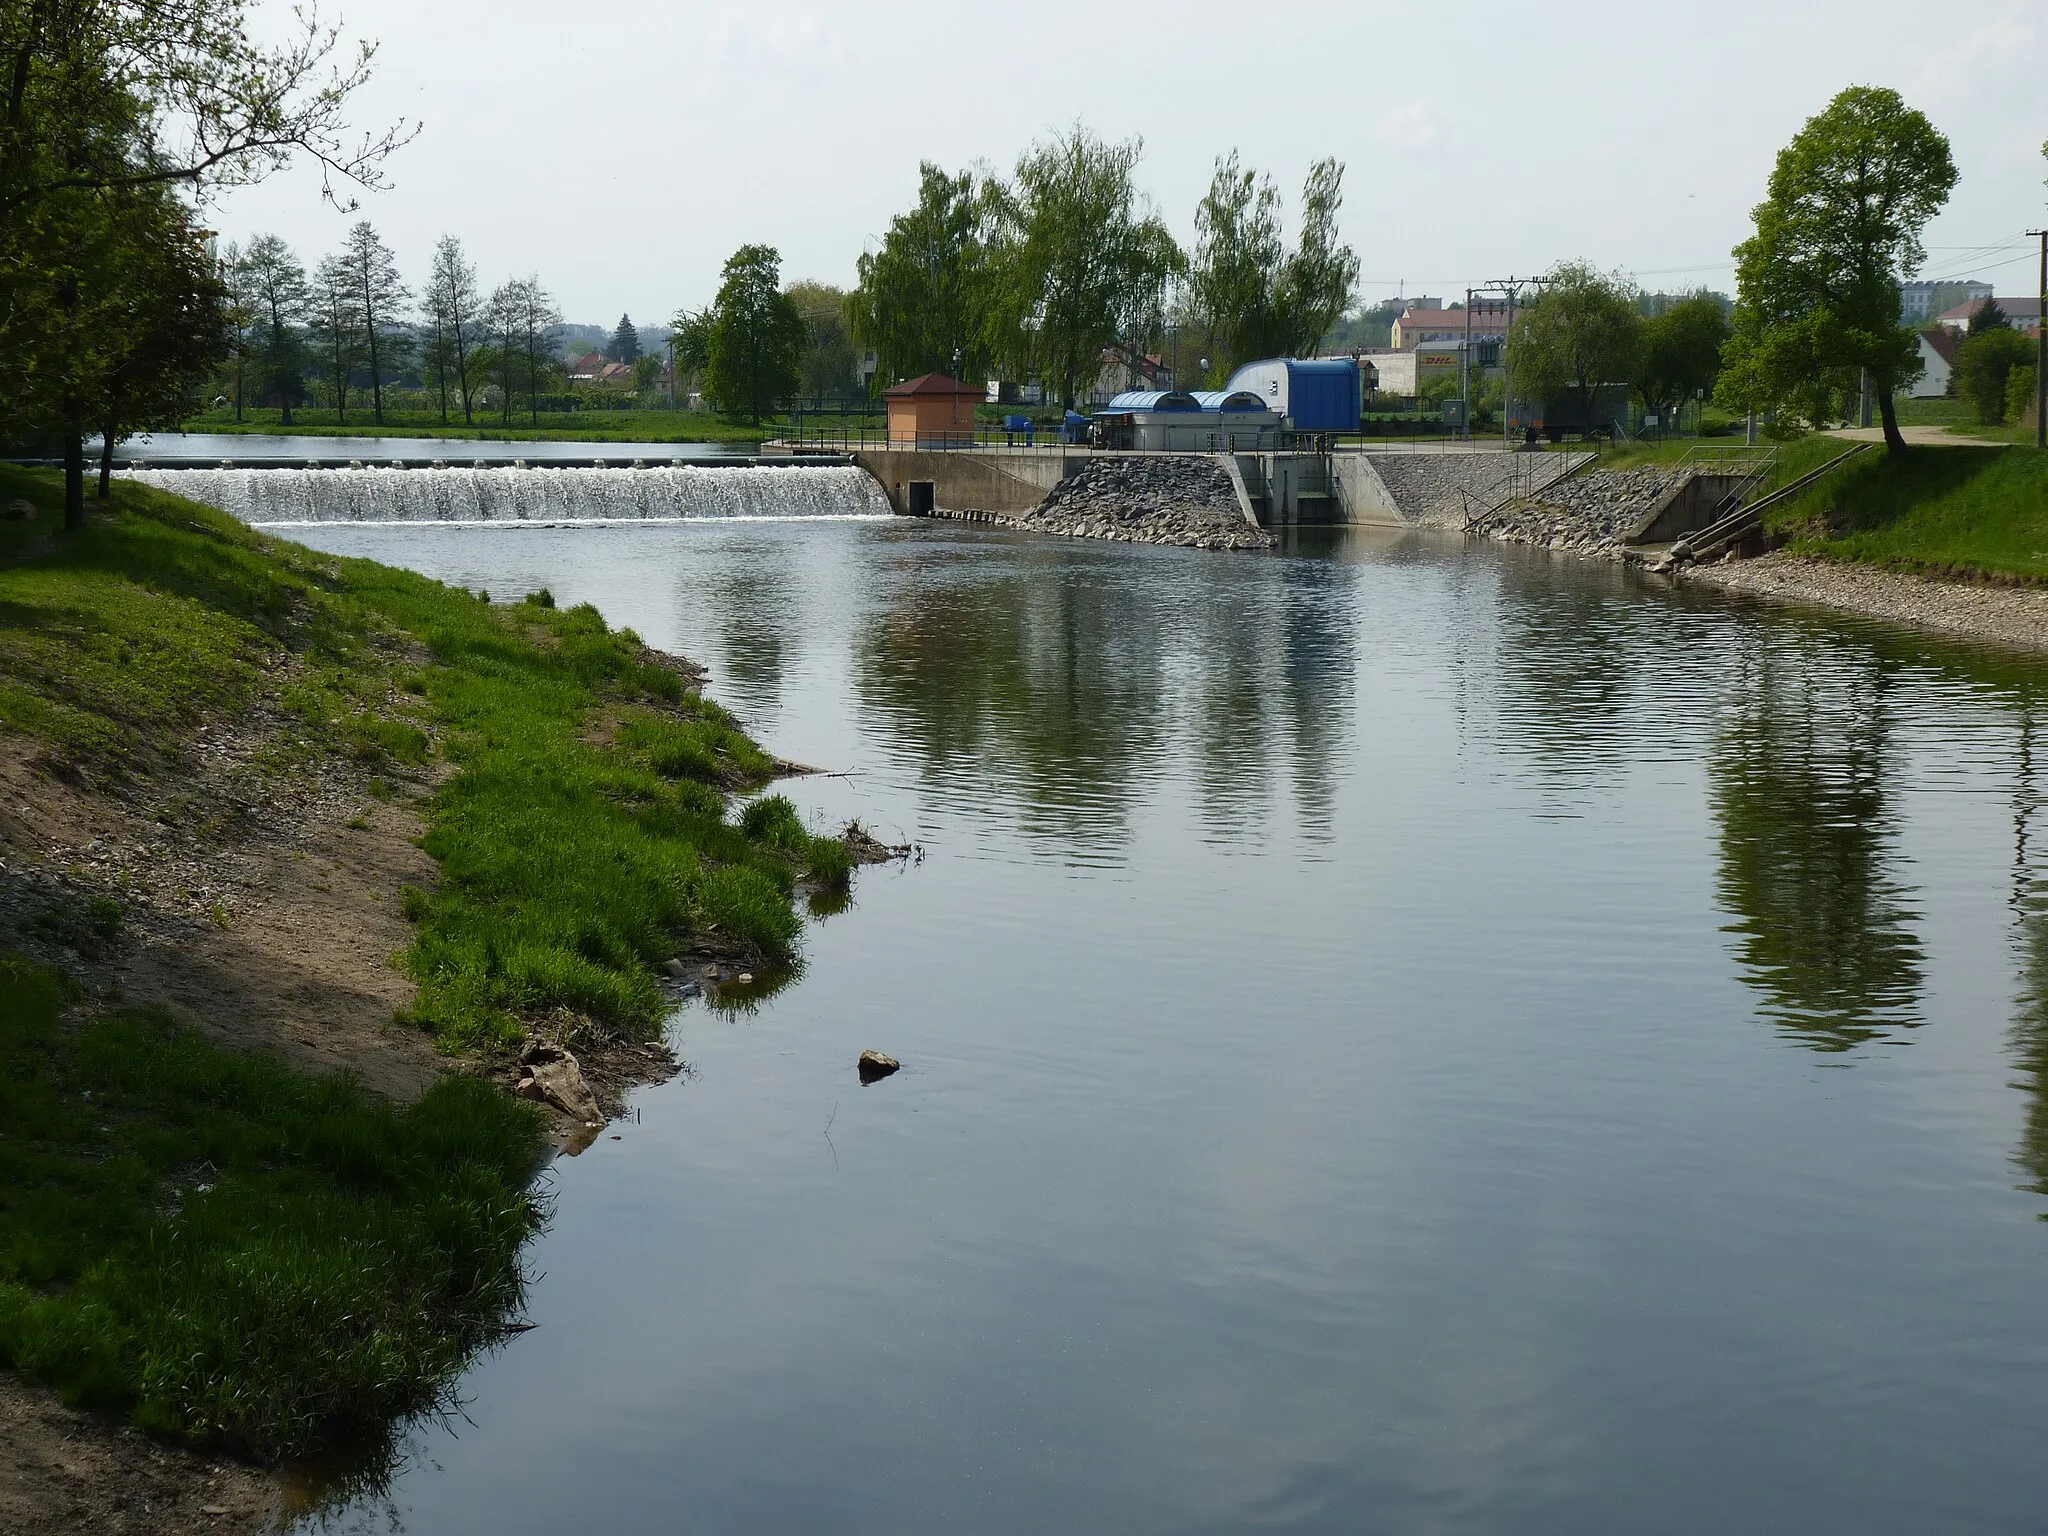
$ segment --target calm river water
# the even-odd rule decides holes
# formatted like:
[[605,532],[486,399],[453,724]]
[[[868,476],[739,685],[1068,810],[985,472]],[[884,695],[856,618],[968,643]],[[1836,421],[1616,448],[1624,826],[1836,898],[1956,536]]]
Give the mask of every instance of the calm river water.
[[[637,1096],[639,1117],[553,1171],[553,1225],[533,1249],[532,1331],[475,1366],[465,1422],[420,1427],[391,1486],[327,1517],[326,1528],[435,1535],[564,1532],[2000,1532],[2041,1530],[2048,1501],[2048,669],[1839,619],[1671,593],[1603,567],[1454,542],[1339,533],[1263,559],[856,520],[589,528],[315,527],[291,535],[511,596],[544,584],[711,666],[711,689],[779,753],[847,773],[785,786],[818,824],[858,817],[925,858],[861,875],[853,907],[812,927],[805,976],[746,1016],[686,1007],[673,1029],[692,1074]],[[863,1089],[853,1059],[869,1046],[902,1058],[902,1074]]]

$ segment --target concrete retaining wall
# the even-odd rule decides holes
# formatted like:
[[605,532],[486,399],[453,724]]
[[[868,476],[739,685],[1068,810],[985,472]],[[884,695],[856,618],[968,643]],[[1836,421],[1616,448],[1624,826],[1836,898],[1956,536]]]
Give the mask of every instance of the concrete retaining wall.
[[1714,521],[1718,504],[1744,482],[1744,475],[1695,473],[1689,475],[1665,494],[1640,522],[1626,541],[1631,544],[1652,544],[1669,542],[1684,534],[1702,530]]
[[[854,452],[854,460],[880,483],[893,509],[902,516],[912,513],[910,486],[919,482],[931,483],[935,508],[1012,513],[1033,510],[1068,473],[1068,454],[1057,448],[978,453],[972,450],[923,450],[866,447]],[[1076,462],[1085,461],[1086,455],[1075,455]]]

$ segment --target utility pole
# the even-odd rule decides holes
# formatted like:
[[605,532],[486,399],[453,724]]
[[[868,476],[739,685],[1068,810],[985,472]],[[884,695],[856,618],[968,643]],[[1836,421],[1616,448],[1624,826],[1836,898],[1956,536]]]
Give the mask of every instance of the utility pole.
[[1503,442],[1508,442],[1510,435],[1511,402],[1505,389],[1507,344],[1512,330],[1521,285],[1540,286],[1543,279],[1522,279],[1511,277],[1468,287],[1465,292],[1465,336],[1460,363],[1460,390],[1464,423],[1461,435],[1464,440],[1470,441],[1472,319],[1474,295],[1498,292],[1506,296],[1507,327],[1502,339],[1501,360],[1504,381]]
[[1470,421],[1471,409],[1470,386],[1470,365],[1472,302],[1473,289],[1468,286],[1465,291],[1464,337],[1460,357],[1460,440],[1470,442]]
[[2037,313],[2036,420],[2036,448],[2048,448],[2048,228],[2026,232],[2041,240],[2039,294]]

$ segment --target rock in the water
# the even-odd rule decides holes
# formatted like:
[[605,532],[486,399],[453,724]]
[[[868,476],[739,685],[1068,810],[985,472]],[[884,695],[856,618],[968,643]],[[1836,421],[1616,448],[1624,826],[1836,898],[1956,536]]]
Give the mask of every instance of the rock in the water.
[[535,1042],[522,1051],[522,1063],[543,1099],[574,1119],[587,1125],[601,1122],[604,1116],[585,1080],[574,1055],[564,1049]]
[[539,1102],[546,1098],[533,1075],[527,1074],[520,1078],[514,1089],[515,1096],[522,1099]]
[[684,980],[688,974],[680,958],[670,958],[662,963],[661,970],[670,978],[679,981]]
[[862,1083],[871,1082],[899,1071],[902,1064],[893,1058],[874,1050],[864,1050],[858,1059],[857,1067]]

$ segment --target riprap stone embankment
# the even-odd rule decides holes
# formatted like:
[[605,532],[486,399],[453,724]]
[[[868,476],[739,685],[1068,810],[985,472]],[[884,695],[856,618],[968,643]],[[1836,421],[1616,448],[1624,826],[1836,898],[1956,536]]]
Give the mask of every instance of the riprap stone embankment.
[[1583,453],[1531,454],[1463,450],[1443,452],[1424,450],[1367,454],[1365,458],[1406,522],[1425,527],[1464,529],[1469,519],[1513,495],[1537,495],[1586,462]]
[[1598,558],[1623,560],[1626,543],[1654,508],[1689,472],[1652,468],[1591,472],[1554,482],[1531,495],[1514,499],[1475,520],[1467,529],[1474,534]]
[[1125,542],[1219,550],[1262,550],[1273,546],[1274,537],[1244,518],[1230,474],[1216,458],[1191,455],[1093,458],[1060,482],[1037,508],[1022,512],[941,513],[936,514],[1035,532],[1099,538]]

